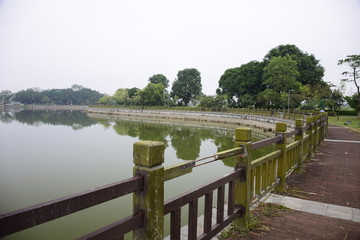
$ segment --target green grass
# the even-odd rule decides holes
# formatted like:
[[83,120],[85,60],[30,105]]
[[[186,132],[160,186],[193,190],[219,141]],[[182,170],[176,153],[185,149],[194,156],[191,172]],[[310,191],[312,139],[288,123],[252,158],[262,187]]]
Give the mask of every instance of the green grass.
[[[360,132],[360,118],[359,118],[356,116],[338,116],[340,117],[334,116],[329,116],[329,124],[332,124],[344,127],[347,127]],[[349,123],[348,125],[344,125],[344,123]]]

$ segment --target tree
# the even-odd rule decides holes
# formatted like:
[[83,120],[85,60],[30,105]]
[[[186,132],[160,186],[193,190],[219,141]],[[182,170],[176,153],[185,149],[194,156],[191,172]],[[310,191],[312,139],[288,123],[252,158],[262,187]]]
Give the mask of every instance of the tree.
[[357,104],[354,104],[350,97],[349,100],[352,104],[351,104],[358,112],[358,117],[360,117],[360,87],[358,81],[360,77],[360,55],[347,55],[347,58],[339,60],[338,65],[342,65],[344,64],[348,65],[351,69],[351,71],[346,71],[342,73],[343,75],[347,77],[347,78],[341,80],[344,82],[353,82],[355,85],[358,93],[353,95],[352,98],[357,98]]
[[272,49],[268,52],[264,58],[264,61],[266,65],[269,63],[272,58],[282,56],[280,57],[290,56],[292,60],[294,60],[297,64],[299,74],[295,79],[300,82],[304,85],[315,85],[323,81],[322,79],[324,75],[324,68],[319,64],[319,60],[317,60],[314,56],[302,51],[295,45],[288,44],[286,45],[280,45]]
[[164,102],[164,92],[165,88],[163,84],[157,84],[149,83],[144,89],[139,92],[140,97],[140,101],[141,105],[146,106],[162,106]]
[[171,95],[176,98],[182,103],[182,102],[187,106],[190,101],[195,99],[197,96],[201,95],[202,88],[200,72],[196,69],[194,68],[190,68],[192,69],[185,69],[178,72],[177,77],[172,86],[172,90]]
[[164,75],[160,74],[156,74],[154,75],[153,76],[149,78],[149,82],[155,84],[161,83],[166,89],[169,85],[169,81]]
[[14,96],[14,94],[9,90],[2,90],[0,93],[0,102],[8,103],[11,102],[11,101]]
[[348,96],[344,97],[350,106],[351,107],[355,109],[358,113],[358,117],[360,117],[360,106],[359,101],[360,95],[355,93],[355,94],[351,95],[353,96]]
[[129,98],[133,98],[134,97],[139,93],[140,89],[135,87],[128,89],[128,92]]
[[112,97],[115,101],[117,104],[122,105],[127,105],[129,100],[129,98],[128,89],[123,88],[119,88]]
[[360,77],[360,70],[359,72],[360,66],[360,55],[347,55],[347,58],[339,60],[338,65],[347,64],[351,69],[351,71],[346,71],[341,74],[348,77],[344,79],[342,79],[342,81],[347,82],[354,82],[355,85],[357,90],[357,93],[359,96],[360,92],[360,87],[358,82],[357,82]]
[[280,57],[273,57],[268,64],[264,69],[264,83],[267,89],[258,96],[268,107],[285,107],[291,91],[298,93],[302,84],[295,79],[300,75],[297,69],[297,64],[290,56]]
[[333,90],[330,97],[326,102],[326,104],[330,111],[340,111],[340,109],[344,102],[344,98],[343,95],[340,90],[336,89],[334,90]]
[[315,110],[316,108],[325,109],[326,105],[326,101],[331,98],[332,90],[330,88],[334,86],[330,84],[325,82],[321,82],[321,83],[314,85],[306,85],[301,87],[300,90],[300,94],[299,101],[303,103],[301,107],[301,109],[306,110]]
[[227,95],[229,103],[233,106],[247,107],[256,104],[256,95],[265,90],[265,85],[263,85],[263,69],[265,65],[264,62],[251,61],[249,63],[241,65],[240,67],[228,69],[225,72],[221,77],[219,81],[219,87],[217,90],[217,94]]

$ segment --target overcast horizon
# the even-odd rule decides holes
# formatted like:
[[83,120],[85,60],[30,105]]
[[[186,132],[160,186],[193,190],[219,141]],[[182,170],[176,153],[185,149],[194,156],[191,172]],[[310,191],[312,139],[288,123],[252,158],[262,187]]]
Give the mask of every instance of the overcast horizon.
[[[70,88],[74,83],[111,95],[119,88],[144,88],[148,83],[148,78],[155,74],[163,74],[169,79],[171,86],[179,70],[187,68],[195,68],[200,72],[204,94],[215,94],[219,79],[227,69],[241,66],[253,60],[261,61],[271,48],[284,44],[294,44],[303,51],[314,55],[325,69],[325,75],[323,80],[339,86],[342,72],[349,69],[345,66],[337,66],[338,60],[354,54],[360,54],[360,0],[292,0],[276,0],[272,1],[260,0],[245,1],[227,0],[219,1],[203,0],[193,1],[185,0],[179,1],[153,0],[124,1],[66,0],[61,1],[43,0],[0,0],[0,90],[10,90],[14,92],[24,89],[37,87],[43,90],[57,88]],[[355,93],[355,85],[347,83],[346,94]]]

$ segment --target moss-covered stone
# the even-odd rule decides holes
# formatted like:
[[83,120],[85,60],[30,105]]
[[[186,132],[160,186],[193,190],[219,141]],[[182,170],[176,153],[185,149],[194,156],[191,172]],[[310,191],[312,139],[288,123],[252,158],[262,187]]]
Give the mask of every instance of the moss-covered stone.
[[165,147],[164,143],[155,141],[144,141],[142,142],[138,142],[134,143],[133,148],[133,162],[137,165],[142,166],[151,167],[162,164],[164,161],[164,151]]
[[251,141],[252,137],[252,133],[251,128],[236,128],[235,131],[235,141],[242,141],[244,142]]
[[278,132],[286,132],[287,130],[287,124],[282,122],[277,122],[276,125],[275,131]]

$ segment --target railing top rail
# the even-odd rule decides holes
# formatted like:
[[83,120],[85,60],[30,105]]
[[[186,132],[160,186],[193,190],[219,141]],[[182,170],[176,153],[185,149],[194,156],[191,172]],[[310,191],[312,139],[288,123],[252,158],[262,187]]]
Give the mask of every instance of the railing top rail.
[[196,199],[206,194],[231,181],[241,177],[243,176],[243,169],[241,168],[223,177],[221,177],[209,183],[204,184],[194,189],[184,193],[166,201],[164,205],[164,215],[169,213],[173,211],[177,208],[183,206]]
[[76,240],[86,240],[84,239],[91,240],[114,239],[118,239],[117,237],[121,236],[131,231],[144,224],[144,215],[143,211],[138,213],[124,218],[111,224],[79,238]]
[[35,205],[25,208],[6,213],[0,215],[0,237],[8,235],[52,220],[53,220],[67,215],[102,203],[128,194],[142,189],[144,184],[143,177],[141,176],[134,177],[124,180],[75,194]]
[[278,136],[271,138],[266,139],[255,142],[251,144],[251,150],[255,150],[272,144],[281,141],[282,137],[283,136],[279,135]]
[[281,151],[279,150],[275,150],[277,151],[274,151],[266,155],[255,160],[251,162],[251,169],[253,169],[267,162],[280,156],[281,155]]
[[299,134],[299,129],[296,129],[290,132],[287,132],[286,135],[287,138],[291,137],[295,135]]

